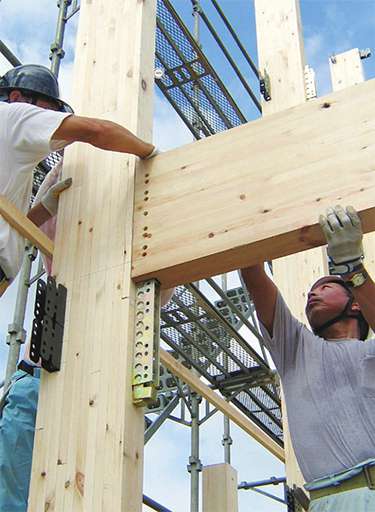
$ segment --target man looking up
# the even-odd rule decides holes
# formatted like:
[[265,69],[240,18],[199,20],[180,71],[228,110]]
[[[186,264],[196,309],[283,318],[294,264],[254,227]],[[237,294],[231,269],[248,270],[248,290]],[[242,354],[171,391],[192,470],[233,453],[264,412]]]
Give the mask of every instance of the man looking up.
[[336,512],[341,511],[362,512],[375,510],[375,493],[373,485],[375,481],[375,339],[365,340],[370,326],[375,328],[375,285],[363,266],[362,230],[360,220],[354,208],[330,208],[319,220],[327,241],[331,275],[319,279],[312,287],[308,295],[306,313],[312,332],[292,316],[275,284],[266,274],[262,264],[241,270],[244,280],[254,302],[266,345],[269,350],[282,380],[291,435],[296,457],[310,492],[311,500],[309,512]]

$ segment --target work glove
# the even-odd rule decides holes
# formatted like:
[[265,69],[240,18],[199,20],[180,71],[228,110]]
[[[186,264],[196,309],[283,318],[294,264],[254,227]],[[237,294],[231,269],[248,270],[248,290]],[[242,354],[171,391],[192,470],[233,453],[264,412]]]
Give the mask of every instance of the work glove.
[[360,219],[356,211],[352,206],[347,206],[345,210],[339,205],[332,208],[328,208],[325,215],[320,215],[319,222],[327,241],[327,253],[329,260],[329,264],[330,274],[339,275],[344,275],[352,272],[362,265],[364,257],[362,242],[363,236]]
[[71,186],[72,182],[72,178],[67,178],[67,179],[59,181],[48,189],[43,197],[42,197],[40,202],[49,213],[53,216],[57,214],[59,195],[65,190]]
[[160,155],[160,150],[155,146],[151,153],[142,159],[144,160],[148,160],[158,155],[159,153]]

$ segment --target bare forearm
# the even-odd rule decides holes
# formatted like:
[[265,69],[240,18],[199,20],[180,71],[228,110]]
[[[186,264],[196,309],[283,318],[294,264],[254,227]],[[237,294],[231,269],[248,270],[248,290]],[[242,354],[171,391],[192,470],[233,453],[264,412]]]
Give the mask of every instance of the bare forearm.
[[125,153],[133,154],[142,158],[148,156],[152,151],[155,146],[142,140],[135,135],[126,128],[118,124],[111,121],[77,116],[70,116],[64,120],[59,128],[57,129],[52,138],[55,140],[64,140],[70,142],[85,142],[101,149]]
[[136,136],[124,127],[110,121],[101,121],[103,124],[103,130],[98,131],[97,136],[92,139],[91,144],[101,149],[133,154],[143,158],[149,155],[152,151],[154,147],[153,145],[145,142]]
[[32,207],[27,214],[27,217],[38,227],[51,218],[51,214],[44,207],[41,203],[38,203],[38,204]]
[[241,270],[244,281],[255,306],[258,317],[265,326],[270,334],[271,336],[273,332],[273,324],[277,295],[277,288],[273,281],[266,275],[263,264],[245,268]]

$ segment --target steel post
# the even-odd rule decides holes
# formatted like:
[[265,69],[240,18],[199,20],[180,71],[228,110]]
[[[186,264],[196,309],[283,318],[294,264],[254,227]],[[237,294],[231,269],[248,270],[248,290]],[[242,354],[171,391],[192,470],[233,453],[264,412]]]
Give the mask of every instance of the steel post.
[[17,293],[16,304],[14,312],[13,321],[8,327],[8,334],[7,343],[9,344],[9,348],[7,364],[4,387],[5,392],[7,389],[12,375],[16,369],[20,351],[20,346],[25,342],[26,332],[23,328],[29,287],[29,283],[32,263],[36,257],[37,251],[34,247],[27,245],[25,249],[23,264],[20,273]]
[[191,455],[189,458],[188,470],[191,476],[191,506],[190,508],[191,512],[199,512],[199,474],[202,470],[202,465],[199,456],[199,405],[201,401],[201,397],[195,393],[191,393]]

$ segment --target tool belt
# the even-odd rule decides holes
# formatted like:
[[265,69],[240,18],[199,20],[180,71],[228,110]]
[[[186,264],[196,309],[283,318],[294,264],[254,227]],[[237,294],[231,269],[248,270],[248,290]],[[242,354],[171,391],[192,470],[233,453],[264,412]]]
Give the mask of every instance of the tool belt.
[[366,487],[371,490],[375,490],[375,466],[364,466],[361,473],[349,479],[332,486],[320,489],[310,491],[310,495],[311,501],[322,497],[325,497],[342,492],[350,491],[359,488],[364,488]]

